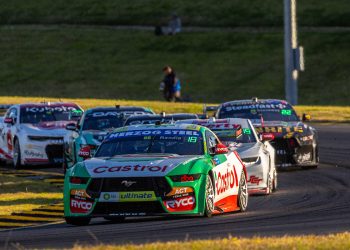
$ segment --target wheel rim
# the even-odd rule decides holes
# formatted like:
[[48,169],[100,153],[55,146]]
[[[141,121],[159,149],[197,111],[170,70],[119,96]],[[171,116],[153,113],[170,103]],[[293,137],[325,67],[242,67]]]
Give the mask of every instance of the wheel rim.
[[241,185],[240,196],[240,206],[241,210],[245,210],[246,206],[247,206],[248,198],[248,192],[247,183],[246,183],[244,174],[243,173],[241,180],[240,187]]
[[209,212],[212,212],[214,209],[214,191],[212,182],[210,176],[208,176],[206,180],[206,207]]
[[13,160],[15,165],[16,165],[18,161],[19,151],[19,146],[17,141],[15,144],[13,156]]

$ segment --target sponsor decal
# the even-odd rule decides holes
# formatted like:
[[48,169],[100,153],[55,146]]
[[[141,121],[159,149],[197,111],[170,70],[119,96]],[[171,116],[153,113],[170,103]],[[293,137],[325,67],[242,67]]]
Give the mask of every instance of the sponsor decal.
[[143,191],[141,192],[101,192],[99,199],[99,202],[128,202],[147,201],[154,201],[156,200],[156,196],[154,192],[152,191]]
[[233,171],[236,171],[235,168],[231,168],[233,169],[226,169],[226,172],[219,172],[217,175],[216,187],[216,191],[217,195],[219,195],[225,192],[230,189],[235,188],[233,187],[238,186],[238,182],[236,173]]
[[313,140],[313,135],[308,135],[310,136],[306,136],[300,137],[300,140],[304,142],[306,141],[310,141]]
[[120,183],[126,187],[129,187],[136,183],[136,181],[130,181],[124,180]]
[[95,112],[90,115],[93,117],[99,117],[114,116],[120,116],[120,112],[110,111],[104,112],[100,111],[102,112]]
[[116,202],[120,200],[119,195],[119,193],[117,192],[101,192],[99,200],[101,202]]
[[167,209],[171,212],[175,212],[193,210],[195,207],[195,197],[193,196],[186,196],[188,197],[175,198],[175,199],[163,201],[164,204]]
[[299,155],[298,156],[297,158],[298,162],[304,162],[311,161],[312,157],[311,152],[307,153]]
[[119,192],[120,202],[124,202],[141,201],[155,201],[156,199],[155,193],[152,191],[145,191],[141,192]]
[[225,111],[230,112],[228,111],[245,110],[250,110],[254,109],[263,110],[275,111],[280,112],[281,108],[282,109],[288,108],[286,104],[279,103],[259,104],[248,104],[247,102],[247,105],[239,104],[229,104],[225,107]]
[[111,167],[105,166],[101,166],[93,169],[93,173],[98,174],[104,173],[107,172],[111,173],[116,172],[127,172],[131,171],[140,172],[164,172],[167,170],[168,166],[156,166],[140,165],[136,165],[132,166],[131,165],[127,166],[115,166]]
[[88,201],[87,201],[76,199],[71,198],[70,201],[70,209],[72,213],[87,213],[92,209],[93,203],[94,202]]
[[171,136],[175,135],[180,136],[199,136],[201,135],[197,132],[199,131],[189,130],[142,130],[136,131],[137,130],[133,131],[121,132],[116,132],[109,135],[107,139],[110,140],[110,139],[127,137],[138,136],[143,136],[162,135],[167,135]]
[[72,189],[70,192],[71,197],[72,197],[76,199],[81,199],[85,200],[87,198],[91,198],[90,195],[87,194],[86,190],[82,189]]
[[180,195],[184,194],[193,193],[194,191],[192,187],[175,187],[166,195],[166,196],[170,197],[168,196]]
[[26,107],[25,110],[27,112],[37,113],[48,112],[62,112],[73,111],[77,111],[79,110],[75,107],[70,106],[66,106],[62,105],[63,106],[54,106],[36,107]]
[[40,152],[37,151],[27,150],[28,149],[24,150],[24,154],[28,157],[33,158],[45,158],[44,154]]
[[249,180],[246,182],[250,182],[248,183],[259,185],[260,181],[261,181],[263,180],[258,177],[253,175],[251,176],[250,176]]

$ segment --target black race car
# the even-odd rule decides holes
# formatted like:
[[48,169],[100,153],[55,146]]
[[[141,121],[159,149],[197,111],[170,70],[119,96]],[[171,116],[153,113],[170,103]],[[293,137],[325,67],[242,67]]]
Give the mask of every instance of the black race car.
[[[227,102],[220,105],[217,109],[215,115],[218,118],[246,118],[251,120],[258,134],[268,133],[271,138],[271,143],[274,147],[276,151],[276,167],[281,168],[300,166],[304,168],[317,168],[319,161],[318,138],[316,129],[304,122],[310,121],[310,115],[303,114],[302,120],[299,118],[291,105],[287,102],[283,100],[269,99],[262,99],[254,98],[250,100],[240,100]],[[208,107],[207,110],[213,110],[213,107]]]
[[153,124],[160,123],[165,124],[172,123],[179,120],[192,119],[198,119],[198,115],[194,114],[186,113],[182,113],[168,114],[163,113],[159,114],[153,114],[135,115],[131,116],[125,121],[124,126],[132,125],[147,124]]

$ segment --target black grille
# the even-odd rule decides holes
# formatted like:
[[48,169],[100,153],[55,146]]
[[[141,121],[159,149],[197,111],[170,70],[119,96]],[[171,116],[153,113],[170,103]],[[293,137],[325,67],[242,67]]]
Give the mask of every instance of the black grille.
[[[276,158],[275,156],[276,165],[279,165],[287,163],[295,164],[295,161],[293,157],[295,146],[292,146],[289,142],[290,139],[275,139],[275,140],[271,142],[272,146],[275,148],[276,152]],[[294,139],[293,139],[295,144],[293,145],[296,145],[296,143]]]
[[[170,186],[164,177],[137,177],[131,178],[125,177],[123,178],[93,178],[89,184],[87,189],[87,193],[93,198],[99,198],[100,192],[122,192],[143,191],[154,191],[157,197],[163,197],[172,190]],[[132,183],[129,187],[126,183]]]
[[54,145],[47,145],[46,148],[46,153],[48,157],[50,163],[55,164],[59,164],[63,162],[63,145],[56,145],[52,144]]
[[111,214],[122,215],[129,213],[134,216],[141,215],[148,215],[161,214],[165,212],[161,205],[159,201],[152,201],[150,202],[98,202],[95,207],[92,213],[93,216],[102,215],[107,215]]

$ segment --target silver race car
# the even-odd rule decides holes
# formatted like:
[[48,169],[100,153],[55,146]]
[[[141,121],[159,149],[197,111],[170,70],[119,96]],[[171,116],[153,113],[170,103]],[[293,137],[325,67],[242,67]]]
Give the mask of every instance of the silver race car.
[[4,160],[7,162],[12,162],[15,168],[25,165],[56,164],[62,164],[63,160],[63,138],[66,133],[72,133],[65,129],[67,123],[76,122],[82,114],[82,109],[77,104],[57,102],[58,103],[33,103],[13,105],[9,107],[4,117],[0,118],[0,159]]
[[177,121],[177,123],[184,123],[201,125],[210,128],[218,137],[218,138],[230,148],[238,153],[246,167],[248,176],[247,181],[249,194],[269,194],[277,189],[277,174],[275,164],[275,150],[268,141],[274,137],[267,133],[262,134],[259,138],[250,120],[237,118],[219,119],[212,118],[210,119],[202,119]]

